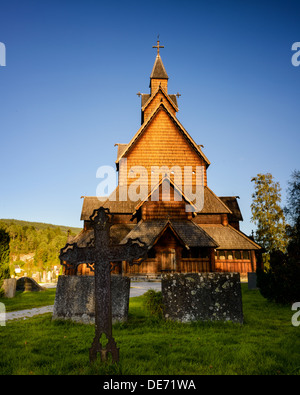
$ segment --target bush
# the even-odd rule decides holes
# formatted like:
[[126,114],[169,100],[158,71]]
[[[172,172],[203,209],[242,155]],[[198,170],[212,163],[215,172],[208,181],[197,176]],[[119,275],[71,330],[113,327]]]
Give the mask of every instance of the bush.
[[257,283],[262,295],[269,300],[277,303],[286,304],[300,301],[300,261],[280,251],[275,251],[270,254],[270,268],[266,271],[261,270],[257,272]]
[[149,289],[144,295],[144,305],[147,310],[150,314],[151,315],[157,318],[163,318],[163,303],[162,292],[156,292],[155,290]]

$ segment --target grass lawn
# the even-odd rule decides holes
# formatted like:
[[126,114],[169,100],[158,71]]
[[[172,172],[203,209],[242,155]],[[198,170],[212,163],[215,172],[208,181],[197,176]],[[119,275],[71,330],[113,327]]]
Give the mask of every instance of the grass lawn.
[[264,299],[258,291],[249,291],[246,284],[242,284],[244,316],[244,325],[229,323],[215,322],[184,324],[163,321],[151,318],[143,308],[143,296],[131,298],[129,319],[127,323],[113,325],[113,334],[120,349],[120,364],[114,365],[96,363],[90,367],[88,350],[94,337],[94,326],[60,321],[51,322],[51,313],[25,320],[7,322],[6,326],[0,327],[0,374],[110,374],[139,375],[146,374],[155,375],[242,374],[269,375],[292,374],[300,374],[300,326],[295,327],[290,323],[293,312],[289,306],[279,306]]
[[10,312],[14,311],[23,310],[50,305],[54,304],[56,288],[50,288],[45,290],[37,292],[27,292],[17,291],[15,298],[0,298],[0,302],[4,303],[6,308],[6,312]]

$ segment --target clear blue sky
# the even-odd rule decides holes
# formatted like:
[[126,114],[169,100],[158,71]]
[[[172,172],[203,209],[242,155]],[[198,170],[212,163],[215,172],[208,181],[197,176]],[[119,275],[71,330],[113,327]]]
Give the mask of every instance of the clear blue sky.
[[59,0],[2,0],[0,10],[0,41],[6,45],[6,67],[0,67],[0,124],[1,144],[0,167],[1,192],[0,197],[0,218],[12,218],[81,227],[80,215],[82,204],[81,195],[95,196],[99,181],[96,177],[97,168],[102,165],[114,165],[117,151],[114,143],[128,143],[140,126],[140,99],[135,95],[139,91],[149,94],[149,79],[156,53],[152,48],[159,33],[162,46],[161,55],[169,77],[169,93],[180,93],[178,118],[196,142],[204,145],[204,152],[211,162],[208,172],[208,185],[219,196],[237,195],[244,219],[241,229],[248,234],[255,227],[250,222],[250,208],[253,185],[250,179],[258,173],[271,172],[282,188],[283,205],[288,180],[293,170],[299,169],[299,150],[300,68],[292,65],[292,43],[300,41],[300,1],[190,0],[131,1]]

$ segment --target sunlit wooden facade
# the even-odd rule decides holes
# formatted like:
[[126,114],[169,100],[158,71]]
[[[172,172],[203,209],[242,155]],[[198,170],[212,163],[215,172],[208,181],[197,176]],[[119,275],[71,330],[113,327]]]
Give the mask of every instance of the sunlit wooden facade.
[[[93,233],[89,225],[89,218],[94,210],[101,206],[109,208],[114,215],[114,224],[111,229],[112,240],[116,243],[124,243],[128,239],[137,237],[148,245],[148,258],[139,265],[130,266],[124,261],[119,263],[113,271],[132,276],[158,276],[166,272],[239,272],[243,275],[255,271],[257,266],[256,253],[260,248],[256,243],[240,231],[239,224],[242,218],[236,196],[219,197],[209,188],[207,180],[207,170],[210,164],[203,151],[202,146],[196,143],[177,118],[178,106],[177,96],[168,92],[168,77],[158,50],[150,78],[150,94],[141,94],[141,126],[129,143],[118,143],[116,166],[119,184],[114,194],[114,199],[108,198],[100,203],[97,197],[84,197],[81,219],[85,222],[81,233],[69,242],[77,242],[78,246],[85,246],[93,243]],[[193,202],[185,195],[182,185],[188,185],[195,189],[198,181],[197,176],[200,168],[202,172],[203,203],[200,210],[186,210],[187,205],[193,206]],[[148,195],[132,200],[127,192],[124,200],[124,190],[127,191],[138,182],[140,188],[145,187]],[[66,270],[66,274],[88,275],[92,274],[84,264],[78,267],[77,273]],[[154,166],[163,170],[158,175],[158,183],[154,185],[151,181]],[[182,170],[180,188],[173,170],[174,166]],[[146,172],[137,174],[136,165],[144,168]],[[183,170],[189,166],[189,174]],[[168,174],[164,173],[165,168],[170,169]],[[168,199],[164,194],[168,193]]]

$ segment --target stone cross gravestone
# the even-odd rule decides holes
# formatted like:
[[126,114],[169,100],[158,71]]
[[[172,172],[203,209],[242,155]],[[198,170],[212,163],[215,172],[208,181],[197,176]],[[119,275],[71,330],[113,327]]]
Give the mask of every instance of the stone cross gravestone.
[[61,251],[59,256],[62,265],[70,267],[70,265],[76,269],[79,264],[85,263],[94,272],[95,282],[95,335],[90,352],[90,362],[97,360],[97,353],[99,353],[102,361],[106,361],[110,352],[113,362],[119,362],[119,350],[112,335],[111,293],[111,284],[110,280],[111,262],[128,261],[130,265],[135,264],[134,260],[145,258],[147,253],[147,248],[145,244],[138,239],[130,239],[124,244],[112,245],[110,242],[110,228],[112,224],[112,215],[107,208],[99,207],[90,217],[91,225],[94,231],[94,245],[80,248],[76,243],[66,245]]

